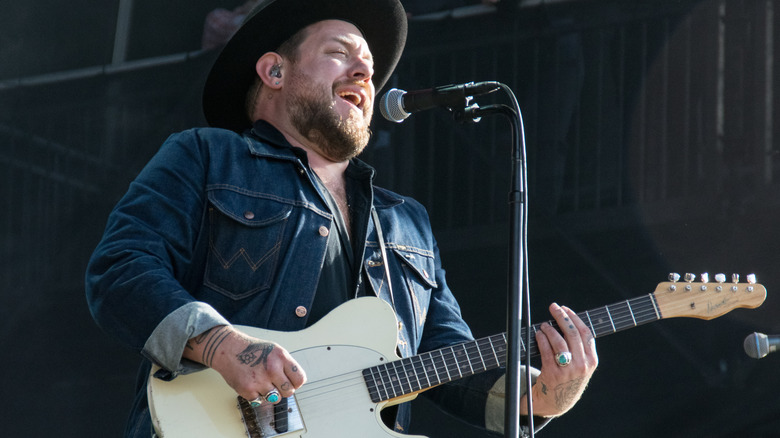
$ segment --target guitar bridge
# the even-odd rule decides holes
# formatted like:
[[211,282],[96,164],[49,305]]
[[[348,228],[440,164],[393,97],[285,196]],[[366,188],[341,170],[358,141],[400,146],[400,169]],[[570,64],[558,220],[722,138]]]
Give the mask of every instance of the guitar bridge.
[[238,403],[238,407],[248,438],[270,438],[291,432],[295,432],[304,430],[303,423],[294,396],[284,399],[275,405],[268,403],[263,403],[256,407],[253,407],[250,402],[240,396],[237,397]]

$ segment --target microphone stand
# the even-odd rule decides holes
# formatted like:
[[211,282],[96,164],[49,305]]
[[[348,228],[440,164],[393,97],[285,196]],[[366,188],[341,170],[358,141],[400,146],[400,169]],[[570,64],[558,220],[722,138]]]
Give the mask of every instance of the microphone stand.
[[527,403],[529,412],[528,419],[529,435],[522,434],[520,423],[521,351],[523,350],[522,327],[523,290],[525,291],[526,301],[525,311],[526,315],[525,345],[531,345],[530,309],[528,287],[527,240],[527,220],[528,214],[526,177],[525,142],[521,112],[515,96],[507,86],[499,83],[499,87],[507,93],[512,101],[513,107],[505,105],[491,105],[481,108],[475,104],[454,112],[455,120],[464,123],[479,122],[484,115],[499,114],[506,116],[512,126],[511,181],[508,203],[510,210],[510,247],[507,322],[508,327],[505,400],[504,436],[508,438],[534,437],[533,409],[531,389],[530,348],[525,349],[525,361],[527,365],[525,374]]

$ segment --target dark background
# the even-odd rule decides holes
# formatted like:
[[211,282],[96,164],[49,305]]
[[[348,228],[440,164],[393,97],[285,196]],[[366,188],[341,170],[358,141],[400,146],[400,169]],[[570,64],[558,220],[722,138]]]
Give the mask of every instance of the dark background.
[[[523,111],[528,150],[530,295],[534,323],[549,318],[545,308],[552,300],[582,311],[651,292],[671,272],[756,274],[769,291],[764,305],[754,310],[738,309],[714,320],[668,319],[598,340],[600,365],[579,405],[540,432],[539,436],[642,437],[780,437],[780,355],[754,360],[745,355],[741,341],[752,332],[780,333],[780,306],[776,297],[780,205],[777,106],[779,25],[773,0],[634,1],[565,0],[499,4],[498,10],[448,9],[444,2],[407,4],[414,12],[406,54],[390,84],[407,90],[467,81],[498,80],[512,87]],[[125,55],[115,60],[115,40],[120,1],[60,1],[0,2],[0,199],[5,208],[0,218],[0,345],[2,349],[0,415],[2,436],[118,437],[131,401],[138,357],[101,332],[92,321],[84,299],[83,272],[110,210],[142,166],[171,132],[204,124],[199,108],[200,86],[215,53],[199,51],[204,16],[215,7],[233,8],[241,2],[208,0],[132,1]],[[378,168],[380,184],[418,199],[428,207],[452,286],[477,336],[505,330],[509,168],[509,128],[505,120],[494,116],[470,125],[457,124],[445,109],[417,114],[399,126],[377,119],[373,143],[363,158]],[[426,400],[416,402],[415,433],[433,436],[483,437],[487,435],[437,411]],[[482,105],[504,99],[498,93],[477,100]]]

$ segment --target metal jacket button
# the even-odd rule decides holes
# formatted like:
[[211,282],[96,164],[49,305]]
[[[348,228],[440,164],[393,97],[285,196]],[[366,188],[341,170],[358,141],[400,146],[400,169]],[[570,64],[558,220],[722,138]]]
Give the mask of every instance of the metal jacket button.
[[328,228],[324,226],[320,226],[319,229],[319,234],[324,237],[328,236],[329,234],[329,230]]
[[255,215],[252,211],[245,211],[244,213],[244,217],[248,220],[250,220],[254,219]]
[[303,306],[298,306],[295,310],[296,316],[300,317],[301,318],[305,317],[307,314],[307,309]]

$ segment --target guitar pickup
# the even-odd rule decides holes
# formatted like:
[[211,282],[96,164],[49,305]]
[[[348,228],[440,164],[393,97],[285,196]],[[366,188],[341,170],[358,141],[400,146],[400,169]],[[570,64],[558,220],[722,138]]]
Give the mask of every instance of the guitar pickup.
[[238,407],[248,438],[270,438],[290,432],[304,431],[303,422],[294,397],[290,397],[282,400],[275,405],[268,403],[262,403],[256,407],[251,406],[250,402],[239,396],[238,398]]

